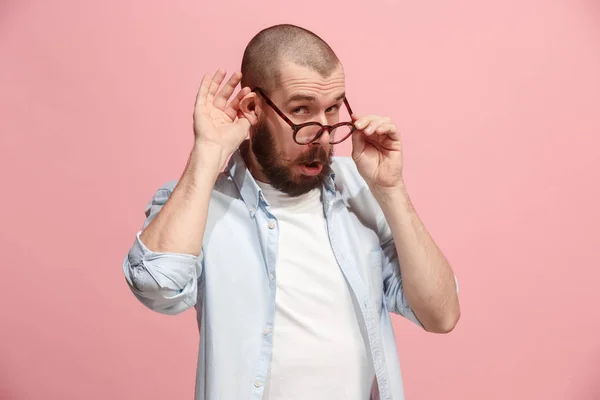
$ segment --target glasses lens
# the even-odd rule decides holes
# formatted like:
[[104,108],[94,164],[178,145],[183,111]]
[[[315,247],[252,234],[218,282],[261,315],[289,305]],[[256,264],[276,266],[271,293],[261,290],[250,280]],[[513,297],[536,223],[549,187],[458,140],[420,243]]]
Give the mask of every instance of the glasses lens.
[[330,143],[339,143],[343,141],[347,138],[349,137],[352,132],[352,127],[349,125],[343,125],[336,128],[331,132],[330,133]]
[[296,141],[301,144],[307,144],[313,141],[316,136],[318,135],[322,127],[318,125],[310,125],[300,128],[296,135]]
[[[296,137],[296,141],[301,144],[307,144],[313,142],[319,134],[321,130],[321,126],[315,125],[306,126],[298,130]],[[343,141],[349,137],[352,132],[353,128],[351,125],[342,125],[330,131],[330,143],[339,143]]]

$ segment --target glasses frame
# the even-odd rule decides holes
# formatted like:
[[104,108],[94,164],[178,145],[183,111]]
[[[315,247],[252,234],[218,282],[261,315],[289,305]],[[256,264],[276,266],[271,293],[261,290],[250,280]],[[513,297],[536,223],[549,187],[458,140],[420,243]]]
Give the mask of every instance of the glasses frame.
[[[261,95],[267,103],[293,130],[293,138],[296,143],[302,145],[307,145],[318,141],[325,131],[326,129],[331,134],[332,130],[344,126],[349,126],[351,129],[347,135],[340,140],[334,141],[330,140],[329,144],[338,144],[349,138],[354,132],[356,128],[352,122],[341,122],[331,125],[324,125],[318,122],[309,122],[300,124],[296,124],[289,119],[274,103],[265,93],[265,91],[260,88],[256,88],[251,90]],[[296,137],[300,129],[308,126],[320,126],[321,128],[312,140],[306,143],[298,142]],[[344,103],[348,111],[350,116],[354,115],[346,97],[344,97]]]

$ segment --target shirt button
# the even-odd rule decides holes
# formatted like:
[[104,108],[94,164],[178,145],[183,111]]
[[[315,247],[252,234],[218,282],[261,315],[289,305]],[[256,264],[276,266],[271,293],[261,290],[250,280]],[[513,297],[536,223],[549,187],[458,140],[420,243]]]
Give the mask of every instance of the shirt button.
[[262,386],[262,382],[257,380],[258,381],[255,381],[254,385],[257,389],[258,388]]
[[265,336],[270,334],[271,330],[270,328],[265,328],[263,332]]
[[275,227],[275,223],[274,221],[270,221],[268,225],[268,226],[270,229],[274,229]]
[[269,279],[272,280],[274,279],[274,274],[272,273],[269,274]]

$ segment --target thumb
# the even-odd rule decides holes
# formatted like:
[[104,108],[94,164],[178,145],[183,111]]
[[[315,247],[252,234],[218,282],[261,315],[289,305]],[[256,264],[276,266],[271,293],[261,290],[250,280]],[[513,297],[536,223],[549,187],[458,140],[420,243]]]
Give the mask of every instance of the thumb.
[[238,112],[236,124],[243,128],[246,132],[250,130],[251,125],[247,118],[246,118],[242,112]]
[[352,158],[356,161],[361,155],[364,151],[366,144],[365,138],[363,132],[359,130],[356,130],[352,135]]

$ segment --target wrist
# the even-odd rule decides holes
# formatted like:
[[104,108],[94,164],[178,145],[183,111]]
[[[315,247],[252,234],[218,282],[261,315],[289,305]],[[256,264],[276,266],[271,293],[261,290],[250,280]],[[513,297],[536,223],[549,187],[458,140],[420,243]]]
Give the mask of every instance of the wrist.
[[387,187],[381,187],[377,186],[370,188],[372,192],[376,199],[380,201],[391,202],[403,202],[408,201],[408,192],[406,187],[403,181],[393,186]]
[[220,146],[215,144],[203,144],[195,143],[190,154],[190,159],[189,163],[192,164],[194,169],[207,173],[218,174],[223,168],[230,154]]
[[196,188],[201,189],[213,186],[225,163],[226,159],[218,149],[211,149],[205,146],[194,146],[191,152],[184,172],[182,178],[192,188]]
[[386,216],[391,217],[399,214],[407,213],[411,213],[414,209],[409,196],[406,186],[403,183],[394,187],[384,188],[378,188],[371,191]]

